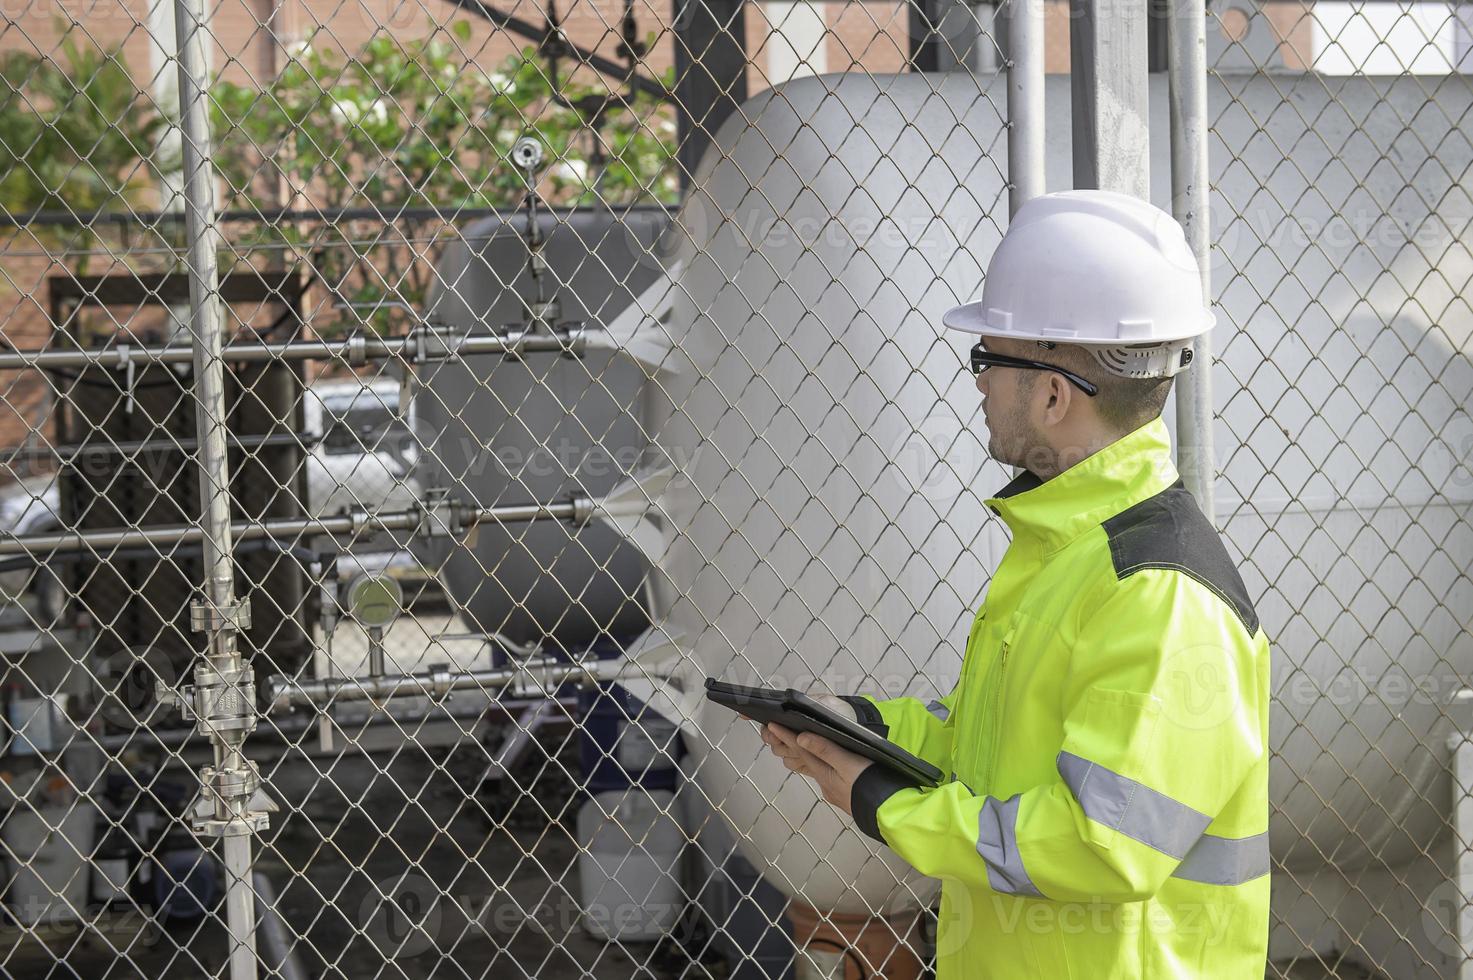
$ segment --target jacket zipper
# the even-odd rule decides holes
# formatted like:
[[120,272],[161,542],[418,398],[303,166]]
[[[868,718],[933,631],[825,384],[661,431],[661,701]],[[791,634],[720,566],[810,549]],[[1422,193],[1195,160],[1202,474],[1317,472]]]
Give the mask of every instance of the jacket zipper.
[[983,787],[982,792],[990,794],[993,792],[993,780],[1000,749],[1000,738],[1002,730],[1002,716],[1004,703],[1003,694],[1005,683],[1005,674],[1012,636],[1011,628],[1002,640],[997,661],[992,693],[992,704],[990,713],[991,730],[989,740],[987,767],[984,771]]

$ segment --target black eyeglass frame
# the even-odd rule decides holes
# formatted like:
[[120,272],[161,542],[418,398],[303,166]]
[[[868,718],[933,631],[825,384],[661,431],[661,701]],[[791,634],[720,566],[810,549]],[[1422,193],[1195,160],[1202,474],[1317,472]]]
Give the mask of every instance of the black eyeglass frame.
[[1092,397],[1098,394],[1099,389],[1096,385],[1079,375],[1065,368],[1038,361],[987,351],[980,342],[971,348],[970,355],[971,368],[974,375],[978,375],[988,367],[1004,367],[1033,370],[1044,370],[1058,373],[1086,394]]

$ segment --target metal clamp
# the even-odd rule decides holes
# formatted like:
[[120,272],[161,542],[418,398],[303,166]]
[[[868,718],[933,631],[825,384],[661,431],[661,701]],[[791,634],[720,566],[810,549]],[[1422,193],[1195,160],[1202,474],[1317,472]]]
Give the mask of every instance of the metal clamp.
[[418,366],[433,362],[443,362],[458,358],[468,331],[462,328],[436,324],[421,323],[410,332],[406,340],[405,352],[407,360]]
[[[254,761],[245,760],[241,768],[221,769],[211,766],[202,767],[200,773],[202,793],[192,813],[191,826],[199,835],[216,837],[239,836],[265,831],[269,825],[269,813],[276,809],[275,804],[262,792],[259,771]],[[234,812],[239,801],[247,801],[243,812]],[[220,813],[231,813],[230,817],[220,818]]]
[[361,366],[367,363],[367,338],[363,333],[356,331],[347,339],[347,360],[350,366]]
[[421,517],[417,534],[432,539],[442,537],[458,537],[465,528],[462,508],[458,499],[451,496],[448,488],[428,488],[419,506]]
[[190,607],[191,629],[196,632],[232,631],[238,633],[249,629],[251,625],[250,604],[246,598],[236,599],[225,605],[217,605],[207,599],[194,602]]
[[509,324],[502,329],[500,336],[504,343],[503,356],[508,361],[519,361],[523,359],[526,339],[533,331],[524,325]]
[[449,701],[453,696],[453,673],[449,664],[445,663],[431,664],[428,670],[430,677],[430,688],[438,701]]
[[564,344],[564,349],[561,356],[570,359],[577,359],[583,357],[586,352],[587,344],[587,325],[581,321],[573,321],[563,325],[562,329]]

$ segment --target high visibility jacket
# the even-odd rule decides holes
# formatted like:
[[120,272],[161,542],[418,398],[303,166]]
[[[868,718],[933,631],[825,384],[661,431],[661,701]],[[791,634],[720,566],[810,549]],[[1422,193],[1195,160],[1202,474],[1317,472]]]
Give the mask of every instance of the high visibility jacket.
[[1268,795],[1269,646],[1241,580],[1219,537],[1177,477],[1165,425],[1159,418],[1045,482],[1025,473],[987,502],[1013,534],[971,629],[959,682],[940,700],[852,698],[863,721],[950,775],[939,788],[914,789],[874,765],[862,773],[851,792],[855,823],[923,873],[943,880],[937,944],[937,980],[971,978],[1260,980],[1265,974],[1269,908]]

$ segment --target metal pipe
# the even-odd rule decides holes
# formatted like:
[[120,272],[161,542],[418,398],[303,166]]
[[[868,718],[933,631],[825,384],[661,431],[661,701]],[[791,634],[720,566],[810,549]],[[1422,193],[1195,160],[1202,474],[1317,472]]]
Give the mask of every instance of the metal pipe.
[[[380,224],[390,224],[400,221],[463,221],[495,216],[507,221],[521,213],[519,208],[495,207],[361,206],[320,208],[306,207],[272,207],[225,210],[216,213],[217,224],[248,223],[255,225],[277,225],[295,222],[312,222],[332,224],[355,221],[370,221]],[[179,211],[116,210],[66,211],[45,209],[20,212],[0,211],[0,227],[54,226],[84,228],[104,224],[118,224],[149,231],[155,225],[178,223],[185,216]],[[659,212],[669,216],[673,209],[668,205],[657,204],[600,204],[598,209],[618,216],[646,212]],[[587,209],[574,206],[548,207],[551,213],[566,216]]]
[[385,700],[406,695],[442,699],[458,690],[483,690],[507,685],[518,679],[537,680],[545,689],[575,678],[601,681],[659,676],[618,659],[571,662],[551,657],[541,657],[508,666],[453,672],[445,666],[418,673],[360,677],[335,677],[302,680],[278,674],[267,683],[267,711],[275,711],[297,706],[315,706],[333,702],[361,700]]
[[370,675],[381,676],[385,674],[385,654],[383,630],[380,626],[373,626],[368,629],[369,644],[368,651],[368,668]]
[[1074,188],[1079,189],[1107,189],[1149,200],[1149,100],[1147,62],[1146,3],[1111,4],[1108,0],[1070,0],[1071,111]]
[[[586,347],[586,333],[582,327],[546,333],[520,333],[453,336],[432,328],[418,330],[404,337],[384,338],[359,335],[339,340],[302,340],[279,343],[230,344],[219,351],[220,362],[249,363],[283,361],[338,360],[356,364],[366,360],[435,358],[440,359],[485,354],[511,354],[550,352],[581,355]],[[0,370],[42,369],[125,366],[130,362],[148,364],[194,363],[193,346],[174,345],[61,351],[36,350],[0,352]]]
[[295,948],[297,938],[290,933],[278,908],[278,898],[269,878],[258,870],[253,873],[252,879],[258,925],[258,942],[262,964],[268,977],[276,977],[280,980],[310,980]]
[[205,657],[195,668],[197,722],[211,737],[215,764],[200,771],[205,800],[214,812],[197,815],[195,832],[222,838],[226,880],[227,925],[232,940],[229,956],[231,980],[255,980],[257,975],[251,835],[266,822],[264,814],[252,811],[254,772],[239,748],[255,723],[254,684],[238,653],[237,635],[241,626],[235,593],[224,397],[223,328],[217,262],[220,234],[215,221],[214,174],[206,101],[206,76],[203,41],[207,19],[202,0],[174,0],[183,152],[191,344],[194,372],[204,562],[206,603],[191,610],[193,622],[207,634]]
[[1007,73],[1009,215],[1013,215],[1028,200],[1045,192],[1045,29],[1043,0],[1010,0],[1007,17]]
[[[1172,208],[1198,261],[1204,302],[1211,305],[1210,203],[1206,60],[1206,19],[1203,4],[1173,0],[1167,25],[1171,155]],[[1196,339],[1192,368],[1179,376],[1176,383],[1176,431],[1178,468],[1203,513],[1215,524],[1215,467],[1214,460],[1211,332]]]
[[[70,531],[35,535],[0,537],[0,555],[37,555],[49,557],[57,553],[147,545],[162,546],[206,542],[210,532],[202,525],[170,525],[109,530]],[[317,535],[354,535],[401,530],[422,530],[430,513],[425,507],[407,510],[376,513],[366,512],[323,518],[280,518],[263,521],[237,521],[228,525],[230,536],[237,541]],[[545,519],[570,520],[582,525],[594,512],[594,503],[587,498],[575,498],[569,501],[481,508],[457,506],[460,523],[512,523]]]
[[[9,450],[0,450],[0,455],[8,461],[22,458],[51,460],[63,465],[71,464],[80,457],[132,457],[145,453],[195,453],[200,443],[192,438],[156,437],[145,440],[113,441],[55,446],[19,447]],[[227,433],[227,441],[231,448],[245,450],[286,447],[295,448],[309,448],[319,442],[321,437],[314,433],[281,432],[272,434],[246,435]]]
[[[113,754],[136,748],[179,747],[183,753],[202,737],[196,728],[168,728],[140,728],[126,732],[90,736],[89,741],[106,752]],[[255,757],[280,758],[284,753],[305,750],[301,740],[294,737],[317,727],[319,719],[285,716],[270,721],[254,733],[245,751]],[[487,714],[488,704],[458,704],[453,702],[410,713],[378,713],[352,723],[356,726],[369,727],[446,718],[475,719]],[[547,699],[535,697],[499,699],[495,706],[509,713],[538,704]],[[577,706],[573,699],[552,699],[552,703],[562,704],[566,712],[571,713]]]

